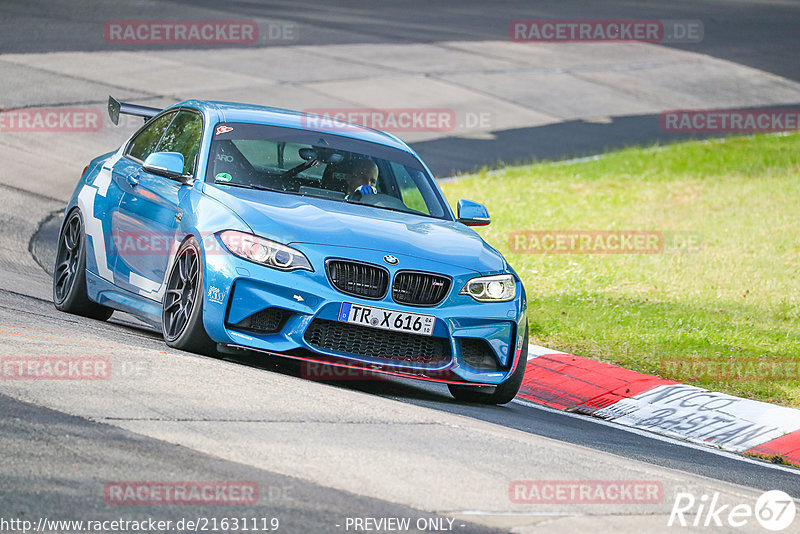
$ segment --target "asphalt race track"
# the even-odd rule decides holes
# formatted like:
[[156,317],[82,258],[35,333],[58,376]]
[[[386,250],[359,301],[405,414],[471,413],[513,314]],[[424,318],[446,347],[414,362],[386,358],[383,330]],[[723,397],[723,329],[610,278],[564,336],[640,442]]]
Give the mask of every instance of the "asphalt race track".
[[[107,358],[115,371],[107,381],[0,381],[0,518],[91,520],[116,519],[277,518],[283,532],[354,532],[354,518],[404,517],[428,531],[611,532],[664,532],[677,492],[720,496],[720,503],[752,503],[765,490],[780,489],[800,499],[800,477],[794,469],[647,434],[518,401],[498,408],[456,403],[443,386],[401,380],[320,382],[303,378],[297,364],[254,355],[215,359],[169,349],[154,330],[119,312],[106,323],[58,313],[51,303],[49,273],[62,209],[87,159],[115,148],[134,130],[132,125],[106,126],[91,133],[0,132],[0,356],[86,356]],[[279,104],[296,108],[391,105],[394,97],[408,107],[419,97],[424,105],[494,113],[487,128],[407,136],[440,177],[495,162],[582,156],[625,144],[677,139],[658,128],[658,112],[683,106],[766,107],[800,102],[799,4],[767,2],[654,3],[506,2],[494,6],[483,2],[338,3],[270,2],[146,2],[124,3],[5,1],[0,6],[0,107],[102,106],[109,94],[153,106],[193,96]],[[508,47],[508,22],[516,18],[700,19],[705,23],[705,40],[691,45],[628,44],[594,53],[598,45],[553,45],[537,60],[548,64],[539,70],[524,53]],[[101,36],[106,20],[216,19],[296,23],[297,39],[249,48],[109,45]],[[112,502],[103,494],[108,485],[128,481],[242,481],[258,486],[259,500],[251,505],[124,506]],[[516,480],[589,480],[657,481],[664,488],[661,500],[652,504],[529,504],[513,502],[508,487]],[[623,97],[642,71],[657,81],[636,97]],[[681,78],[680,99],[658,84],[675,77]],[[541,103],[533,79],[549,82]],[[406,89],[411,82],[425,85],[425,95]],[[754,521],[740,532],[764,532]]]

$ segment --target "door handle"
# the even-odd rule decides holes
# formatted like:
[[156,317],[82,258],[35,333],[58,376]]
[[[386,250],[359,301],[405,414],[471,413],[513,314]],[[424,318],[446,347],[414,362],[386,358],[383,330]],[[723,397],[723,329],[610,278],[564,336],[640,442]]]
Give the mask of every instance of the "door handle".
[[138,173],[134,174],[131,174],[127,176],[127,180],[130,185],[134,187],[138,185],[139,183],[139,177]]

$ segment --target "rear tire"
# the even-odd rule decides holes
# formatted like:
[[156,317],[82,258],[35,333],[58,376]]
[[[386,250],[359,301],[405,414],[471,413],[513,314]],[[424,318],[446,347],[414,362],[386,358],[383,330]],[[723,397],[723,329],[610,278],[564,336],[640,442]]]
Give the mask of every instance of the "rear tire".
[[208,336],[203,324],[203,310],[204,288],[203,273],[204,269],[202,253],[198,242],[194,237],[190,237],[180,246],[168,277],[166,289],[162,304],[162,333],[168,346],[178,349],[206,355],[216,355],[216,343]]
[[114,310],[91,301],[88,297],[86,279],[86,237],[80,212],[76,209],[67,215],[60,231],[53,275],[53,301],[56,309],[69,313],[105,321],[110,318]]
[[495,387],[493,392],[489,393],[485,392],[490,387],[482,386],[465,386],[448,384],[448,388],[451,394],[456,399],[463,402],[497,405],[505,404],[512,401],[516,396],[522,384],[527,363],[528,345],[528,333],[526,327],[524,340],[518,364],[513,374],[503,383]]

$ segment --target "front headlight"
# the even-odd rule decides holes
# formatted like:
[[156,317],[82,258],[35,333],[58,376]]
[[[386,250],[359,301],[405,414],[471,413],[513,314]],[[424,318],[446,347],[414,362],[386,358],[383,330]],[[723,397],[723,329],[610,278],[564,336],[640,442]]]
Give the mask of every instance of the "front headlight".
[[463,295],[468,295],[481,302],[499,302],[508,301],[514,299],[516,295],[516,285],[513,276],[504,274],[484,277],[475,278],[469,281],[459,293]]
[[282,244],[250,234],[238,231],[228,230],[218,234],[225,247],[233,254],[244,259],[273,268],[285,271],[298,270],[304,270],[313,271],[312,266],[304,254],[297,250]]

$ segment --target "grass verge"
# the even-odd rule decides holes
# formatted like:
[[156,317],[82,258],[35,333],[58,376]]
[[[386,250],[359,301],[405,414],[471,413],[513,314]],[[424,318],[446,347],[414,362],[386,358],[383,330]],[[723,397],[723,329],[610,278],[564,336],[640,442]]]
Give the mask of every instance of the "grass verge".
[[[569,163],[543,163],[475,174],[442,186],[449,199],[469,198],[486,204],[492,217],[492,225],[478,230],[486,240],[501,251],[523,279],[528,294],[531,341],[555,349],[731,394],[798,407],[800,402],[800,133],[784,135],[762,135],[683,143],[661,147],[625,149],[594,160]],[[650,231],[662,237],[663,249],[654,254],[532,253],[528,241],[521,241],[527,252],[516,252],[515,231],[628,231]]]

